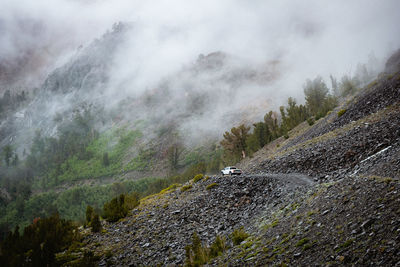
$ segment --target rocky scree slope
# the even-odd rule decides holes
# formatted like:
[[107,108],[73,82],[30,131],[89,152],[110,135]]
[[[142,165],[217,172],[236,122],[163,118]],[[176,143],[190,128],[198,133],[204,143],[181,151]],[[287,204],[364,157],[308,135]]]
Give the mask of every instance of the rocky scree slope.
[[[86,247],[102,257],[98,265],[112,264],[126,266],[168,264],[184,264],[185,256],[185,246],[191,243],[192,234],[196,232],[204,242],[209,243],[213,242],[217,235],[227,236],[240,227],[247,226],[268,206],[273,207],[284,201],[307,191],[312,183],[310,178],[297,175],[281,175],[273,176],[214,177],[206,178],[196,183],[193,180],[181,187],[173,187],[158,194],[141,201],[140,206],[132,211],[128,217],[117,223],[113,224],[106,223],[103,228],[108,232],[88,235],[85,239]],[[104,255],[114,255],[108,258]]]
[[[303,133],[290,139],[279,149],[269,154],[268,158],[254,164],[248,163],[244,169],[248,172],[298,172],[320,177],[321,181],[340,178],[344,173],[349,174],[358,173],[367,171],[371,174],[400,178],[399,165],[400,117],[400,71],[389,75],[384,74],[351,100],[335,110],[325,118],[320,120],[315,126],[310,128]],[[342,109],[346,111],[342,116],[338,116],[337,112]]]
[[251,232],[251,236],[240,245],[228,250],[225,254],[212,262],[212,265],[225,264],[232,266],[262,266],[271,265],[302,266],[398,266],[400,261],[400,223],[398,219],[400,214],[400,184],[398,180],[377,178],[379,177],[365,178],[357,177],[353,179],[345,178],[335,182],[321,184],[315,187],[313,191],[298,198],[283,204],[265,212],[264,216],[259,219],[257,231]]

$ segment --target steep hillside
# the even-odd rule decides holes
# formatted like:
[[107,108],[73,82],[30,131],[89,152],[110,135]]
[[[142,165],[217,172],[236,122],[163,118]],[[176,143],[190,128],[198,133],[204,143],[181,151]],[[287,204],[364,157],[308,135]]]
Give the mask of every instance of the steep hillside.
[[304,123],[290,131],[288,140],[282,137],[270,143],[252,157],[240,163],[246,175],[239,177],[215,177],[192,180],[186,184],[173,186],[143,200],[128,216],[117,223],[103,223],[104,231],[93,235],[88,228],[81,230],[84,235],[82,248],[57,255],[61,261],[72,258],[76,261],[83,256],[85,251],[92,251],[99,265],[154,265],[183,264],[192,265],[208,263],[212,265],[226,264],[234,266],[252,265],[293,265],[310,266],[352,264],[359,266],[371,265],[394,266],[400,261],[399,219],[400,209],[400,161],[400,71],[389,62],[399,62],[392,57],[388,62],[387,72],[312,126]]
[[[254,65],[244,64],[240,57],[222,52],[216,52],[189,59],[178,69],[164,75],[154,73],[139,85],[134,81],[142,79],[134,71],[141,66],[141,62],[129,62],[129,68],[125,69],[126,73],[119,68],[130,39],[135,34],[135,25],[117,22],[112,29],[85,47],[80,47],[65,64],[51,72],[40,87],[26,94],[7,91],[0,100],[0,148],[1,152],[0,173],[0,214],[0,233],[4,234],[18,225],[26,226],[35,218],[48,216],[57,209],[63,218],[79,221],[83,220],[86,205],[91,205],[101,210],[104,202],[121,193],[126,193],[136,188],[142,193],[151,191],[149,183],[161,187],[160,179],[181,174],[190,167],[201,164],[206,172],[217,173],[220,167],[222,150],[218,146],[218,140],[224,131],[237,123],[260,117],[270,99],[257,100],[257,94],[279,77],[279,62],[275,61]],[[248,94],[249,101],[243,101],[243,88],[253,88],[255,96]],[[226,95],[230,96],[230,105],[224,105]],[[96,192],[105,192],[101,196],[96,198]],[[212,128],[209,123],[210,119],[215,121]]]

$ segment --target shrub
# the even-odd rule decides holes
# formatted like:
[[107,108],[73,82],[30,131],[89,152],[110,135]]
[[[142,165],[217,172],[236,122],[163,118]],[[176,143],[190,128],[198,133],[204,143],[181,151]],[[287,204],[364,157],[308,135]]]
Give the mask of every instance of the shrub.
[[226,242],[225,238],[218,235],[213,243],[210,247],[203,246],[199,237],[197,233],[195,232],[192,237],[192,245],[185,246],[186,254],[186,266],[200,266],[205,264],[212,259],[219,256],[227,249]]
[[326,113],[324,112],[320,112],[316,114],[315,117],[315,121],[317,121],[322,118],[325,117]]
[[92,220],[94,214],[94,210],[92,206],[88,205],[86,211],[86,224],[90,224],[90,223]]
[[250,236],[249,234],[245,232],[243,227],[234,230],[231,235],[231,238],[234,245],[238,245]]
[[113,199],[109,202],[105,203],[103,208],[104,212],[104,216],[103,216],[107,221],[111,222],[115,222],[122,218],[123,218],[127,215],[128,211],[127,207],[125,205],[125,196],[126,195],[122,194],[120,196]]
[[140,197],[139,193],[135,192],[132,193],[127,195],[126,194],[124,202],[125,206],[128,210],[131,210],[138,206],[140,203]]
[[94,214],[93,218],[91,222],[92,232],[100,232],[102,228],[99,216],[98,214]]
[[181,186],[181,190],[180,188],[181,192],[184,192],[192,188],[192,184],[187,184],[189,185],[186,185],[182,187]]
[[210,247],[209,252],[209,256],[210,258],[214,258],[219,256],[227,249],[226,242],[225,238],[218,235],[217,235],[216,239],[212,245]]
[[162,194],[164,194],[170,191],[172,191],[181,185],[177,183],[173,183],[175,184],[172,184],[166,188],[161,190],[159,193]]
[[204,264],[209,260],[208,255],[207,248],[203,247],[200,239],[197,233],[195,231],[192,236],[192,245],[189,245],[185,247],[186,255],[186,266],[200,266]]
[[307,119],[307,124],[308,122],[309,126],[312,126],[314,123],[314,119],[311,117]]
[[206,188],[208,190],[210,190],[215,187],[219,185],[216,183],[211,183],[213,184],[209,184]]
[[199,174],[197,175],[193,178],[193,182],[196,183],[202,179],[203,179],[204,175],[203,177],[203,174]]
[[340,117],[346,112],[346,109],[344,109],[340,110],[337,114],[339,118]]

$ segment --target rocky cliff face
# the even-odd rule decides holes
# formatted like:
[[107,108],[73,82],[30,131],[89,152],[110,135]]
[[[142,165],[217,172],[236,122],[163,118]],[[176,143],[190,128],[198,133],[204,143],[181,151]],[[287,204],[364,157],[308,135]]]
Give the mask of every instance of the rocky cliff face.
[[[99,265],[152,265],[185,264],[184,247],[191,243],[192,233],[196,231],[204,244],[210,244],[218,235],[226,237],[227,250],[220,256],[210,261],[211,265],[227,264],[233,266],[276,265],[309,266],[354,264],[360,266],[370,265],[395,266],[400,260],[399,220],[400,210],[400,161],[400,71],[389,74],[384,74],[354,97],[345,101],[342,105],[311,127],[305,124],[300,125],[289,133],[290,139],[279,139],[265,147],[252,158],[240,163],[245,173],[245,177],[213,177],[170,189],[146,199],[122,221],[115,224],[104,224],[106,233],[90,234],[88,229],[84,230],[86,247],[100,257]],[[250,236],[239,245],[234,245],[229,237],[233,230],[242,226]],[[338,111],[344,109],[344,114],[339,116]]]

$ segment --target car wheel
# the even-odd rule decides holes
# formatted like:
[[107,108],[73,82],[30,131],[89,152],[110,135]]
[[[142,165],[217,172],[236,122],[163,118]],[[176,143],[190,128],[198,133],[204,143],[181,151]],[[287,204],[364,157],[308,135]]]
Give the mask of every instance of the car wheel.
[[232,174],[234,173],[230,172],[230,176],[234,175]]

